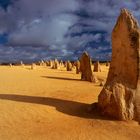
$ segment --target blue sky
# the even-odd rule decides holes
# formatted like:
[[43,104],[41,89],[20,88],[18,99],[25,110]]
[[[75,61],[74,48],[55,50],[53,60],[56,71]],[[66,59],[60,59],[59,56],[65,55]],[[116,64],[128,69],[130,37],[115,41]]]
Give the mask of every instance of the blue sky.
[[89,53],[93,60],[109,60],[111,57],[111,33],[114,25],[120,12],[120,8],[126,8],[130,10],[136,18],[140,21],[140,0],[116,0],[118,1],[110,0],[46,0],[0,0],[0,62],[19,61],[31,61],[43,59],[52,59],[56,58],[65,60],[67,59],[71,60],[76,59],[81,55],[83,51],[87,51]]

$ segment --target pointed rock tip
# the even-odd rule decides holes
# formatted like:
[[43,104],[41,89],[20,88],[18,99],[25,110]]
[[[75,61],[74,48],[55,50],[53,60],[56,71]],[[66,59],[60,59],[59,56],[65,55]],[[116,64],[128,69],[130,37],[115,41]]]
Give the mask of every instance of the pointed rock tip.
[[[123,21],[120,19],[125,19],[125,20],[131,29],[132,28],[139,29],[139,25],[137,20],[128,9],[124,8],[122,9],[121,10],[120,15],[118,19],[118,22],[116,23],[121,22]],[[117,23],[115,27],[118,25]]]
[[121,10],[121,14],[131,14],[129,10],[125,8],[122,8]]
[[135,20],[136,23],[136,20],[132,14],[128,9],[124,8],[122,9],[121,10],[121,14],[119,14],[126,17],[130,17],[128,18]]
[[84,51],[83,54],[88,56],[88,55],[87,51]]
[[136,23],[136,17],[135,19],[131,12],[127,9],[126,8],[122,8],[121,11],[120,15],[128,17],[131,19],[135,20]]

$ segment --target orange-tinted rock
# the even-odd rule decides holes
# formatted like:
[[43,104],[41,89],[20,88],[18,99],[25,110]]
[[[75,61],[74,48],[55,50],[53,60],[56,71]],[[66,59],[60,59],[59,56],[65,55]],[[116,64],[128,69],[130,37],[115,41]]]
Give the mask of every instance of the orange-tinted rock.
[[44,61],[42,59],[39,63],[40,66],[44,66]]
[[46,66],[50,66],[50,62],[48,61],[44,62],[46,63]]
[[101,67],[99,61],[98,61],[94,63],[94,72],[101,72]]
[[66,63],[66,67],[67,71],[72,71],[72,65],[70,61],[67,61]]
[[139,79],[140,63],[139,65],[140,37],[139,26],[136,20],[128,10],[124,9],[122,9],[112,33],[112,60],[110,66],[108,77],[105,85],[98,98],[98,105],[104,115],[108,115],[118,119],[121,120],[130,120],[138,118],[140,122],[140,92],[139,88],[140,86]]
[[12,67],[13,66],[10,62],[9,66]]
[[63,67],[64,67],[64,64],[62,60],[60,62],[60,66]]
[[52,69],[53,65],[53,61],[51,60],[49,60],[49,65]]
[[36,69],[36,64],[34,63],[31,64],[31,68],[32,70]]
[[52,69],[59,69],[59,63],[57,59],[55,59],[52,64]]
[[98,81],[95,75],[94,76],[91,68],[91,61],[90,57],[87,52],[84,52],[81,57],[80,62],[80,66],[81,76],[81,80],[92,82],[97,82]]
[[76,69],[76,74],[79,74],[80,72],[80,61],[78,59],[75,63]]

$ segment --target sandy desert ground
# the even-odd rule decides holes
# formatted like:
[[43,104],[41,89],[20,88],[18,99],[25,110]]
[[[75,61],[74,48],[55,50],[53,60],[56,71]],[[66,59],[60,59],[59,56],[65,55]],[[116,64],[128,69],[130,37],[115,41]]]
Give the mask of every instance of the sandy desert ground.
[[[102,116],[95,111],[91,112],[89,109],[91,103],[97,102],[97,98],[102,88],[99,83],[95,84],[88,82],[80,81],[80,75],[75,74],[75,71],[67,72],[64,68],[59,70],[54,70],[47,67],[43,67],[37,66],[36,70],[31,70],[29,66],[22,67],[20,66],[15,66],[11,67],[7,66],[0,66],[0,140],[140,140],[140,126],[137,122],[133,121],[125,122],[127,121],[118,121],[106,118]],[[108,71],[108,67],[102,65],[102,72],[94,73],[101,80],[105,80],[107,76]]]

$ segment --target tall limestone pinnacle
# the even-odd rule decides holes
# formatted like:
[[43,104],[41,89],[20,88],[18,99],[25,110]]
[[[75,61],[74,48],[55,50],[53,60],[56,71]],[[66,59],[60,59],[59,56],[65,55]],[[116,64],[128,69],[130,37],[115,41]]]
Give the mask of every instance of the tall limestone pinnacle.
[[92,64],[91,59],[88,53],[86,52],[84,52],[81,57],[80,62],[80,66],[81,76],[81,80],[92,82],[96,83],[98,81],[95,75],[94,76],[92,70],[91,66],[91,62]]
[[122,9],[112,33],[112,58],[109,71],[108,77],[106,83],[98,97],[98,105],[101,110],[103,114],[111,116],[116,118],[120,120],[127,120],[138,119],[140,122],[140,67],[140,35],[139,26],[137,21],[129,11],[125,9]]

